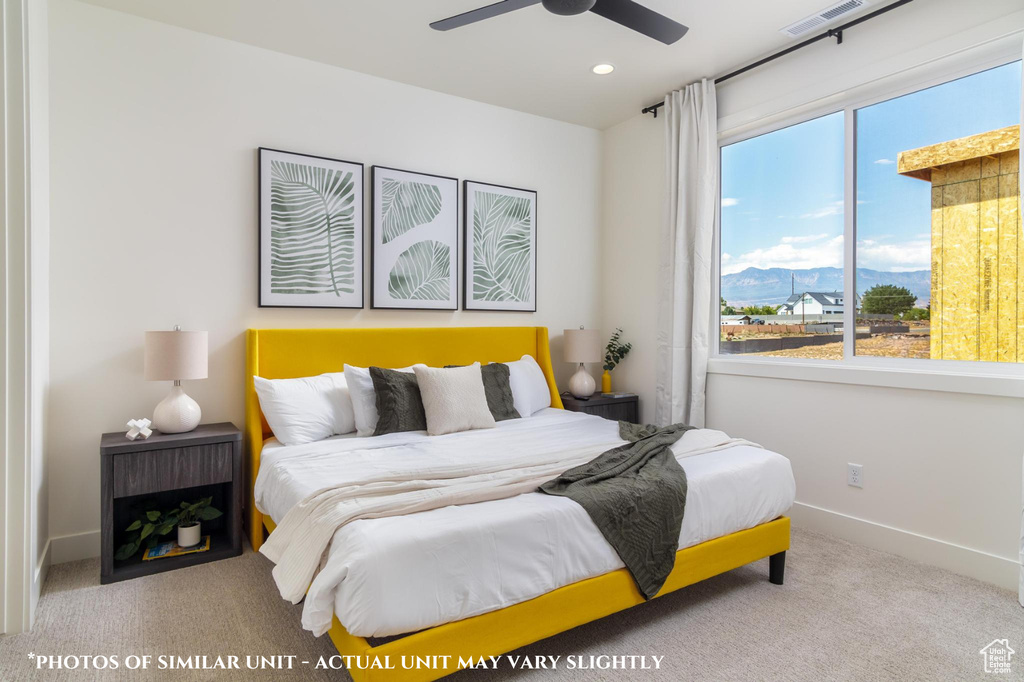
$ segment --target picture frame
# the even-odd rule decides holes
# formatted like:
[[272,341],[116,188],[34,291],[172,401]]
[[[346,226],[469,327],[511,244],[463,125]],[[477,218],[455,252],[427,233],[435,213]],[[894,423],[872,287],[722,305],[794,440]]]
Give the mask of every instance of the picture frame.
[[464,253],[463,310],[537,312],[537,191],[476,181],[465,180],[463,184],[463,247]]
[[458,215],[459,208],[458,179],[444,176],[374,165],[371,169],[371,308],[407,310],[458,310],[459,242]]
[[362,308],[364,304],[364,167],[361,163],[261,147],[258,150],[259,164],[259,307],[334,308]]

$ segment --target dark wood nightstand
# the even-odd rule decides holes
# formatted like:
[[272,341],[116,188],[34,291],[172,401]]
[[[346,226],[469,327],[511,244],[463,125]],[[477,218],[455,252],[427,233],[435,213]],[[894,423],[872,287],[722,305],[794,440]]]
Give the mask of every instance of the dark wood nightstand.
[[[101,583],[104,584],[240,555],[242,551],[242,506],[244,482],[241,455],[241,433],[232,423],[203,424],[189,433],[165,434],[155,431],[149,439],[128,440],[123,432],[105,433],[101,439]],[[213,497],[212,505],[223,512],[223,516],[203,523],[203,535],[211,535],[211,547],[208,551],[176,557],[142,561],[143,549],[127,560],[114,560],[115,548],[124,542],[125,529],[133,520],[133,507],[151,503],[153,508],[166,510],[176,507],[181,501],[193,501],[204,497]],[[176,531],[172,531],[163,541],[176,540]]]
[[599,393],[596,393],[587,400],[580,400],[569,394],[563,394],[561,398],[565,409],[573,411],[597,415],[608,419],[633,423],[639,423],[638,395],[631,395],[620,397],[609,397]]

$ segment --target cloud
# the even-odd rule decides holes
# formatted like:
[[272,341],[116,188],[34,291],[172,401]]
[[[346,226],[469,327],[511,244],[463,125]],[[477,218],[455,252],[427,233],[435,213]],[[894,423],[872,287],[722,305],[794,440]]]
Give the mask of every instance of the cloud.
[[894,243],[882,243],[878,241],[866,239],[857,243],[857,263],[859,267],[883,271],[901,272],[931,269],[930,254],[931,244],[930,239],[917,239]]
[[762,249],[757,249],[722,261],[722,274],[732,274],[753,267],[764,269],[773,268],[804,269],[822,267],[843,267],[843,235],[831,237],[827,235],[812,235],[816,238],[812,241],[802,237],[782,237],[778,244]]
[[886,158],[882,158],[874,161],[873,163],[879,165],[891,165],[895,163],[894,161]]
[[830,235],[822,233],[824,234],[796,236],[785,236],[781,238],[781,244],[808,243],[822,240],[828,237]]
[[726,197],[721,199],[721,207],[725,208],[726,207],[731,207],[736,205],[739,203],[739,199]]
[[815,211],[803,214],[799,217],[803,219],[816,219],[829,216],[839,215],[843,215],[843,201],[839,200],[831,203]]

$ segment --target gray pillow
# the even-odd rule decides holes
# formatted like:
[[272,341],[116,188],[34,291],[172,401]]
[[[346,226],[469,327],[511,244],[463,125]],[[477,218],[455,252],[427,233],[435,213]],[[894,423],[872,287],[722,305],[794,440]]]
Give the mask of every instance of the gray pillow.
[[[505,363],[490,363],[481,367],[481,374],[488,407],[495,421],[501,421],[521,418],[520,413],[516,410],[510,383],[510,369]],[[449,365],[445,368],[461,367],[457,365]]]
[[397,432],[426,430],[427,424],[420,392],[415,374],[370,366],[369,371],[373,382],[376,399],[376,406],[379,416],[373,436]]

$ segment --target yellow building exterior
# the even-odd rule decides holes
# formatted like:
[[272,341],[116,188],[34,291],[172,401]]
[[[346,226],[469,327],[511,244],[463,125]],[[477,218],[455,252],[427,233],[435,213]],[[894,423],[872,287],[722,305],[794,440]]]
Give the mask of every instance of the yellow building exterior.
[[1024,362],[1024,272],[1018,272],[1024,261],[1020,197],[1019,126],[1014,126],[899,153],[897,167],[899,174],[931,182],[931,272],[930,357],[938,359]]

